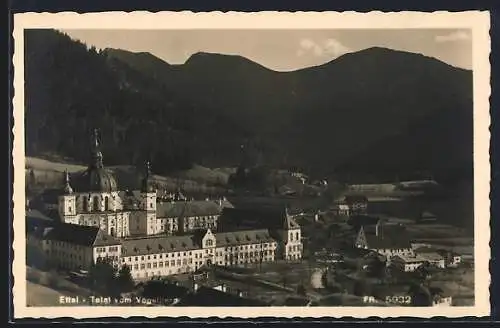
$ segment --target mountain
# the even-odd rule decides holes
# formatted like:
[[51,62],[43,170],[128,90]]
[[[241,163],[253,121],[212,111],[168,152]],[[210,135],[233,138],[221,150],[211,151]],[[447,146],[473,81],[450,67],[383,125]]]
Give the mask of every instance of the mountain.
[[450,172],[463,176],[470,175],[472,164],[472,72],[453,67],[435,59],[416,54],[375,47],[342,56],[326,64],[290,72],[275,72],[240,56],[203,53],[194,54],[183,65],[171,65],[148,53],[136,53],[115,49],[108,49],[98,52],[58,32],[50,30],[31,30],[26,32],[26,97],[27,151],[32,155],[43,152],[61,152],[82,161],[85,157],[90,126],[99,126],[103,132],[111,161],[130,164],[149,156],[160,170],[168,170],[194,162],[206,165],[236,165],[241,159],[240,145],[245,144],[254,158],[273,166],[297,166],[320,175],[336,174],[364,179],[369,175],[376,180],[423,171],[447,178]]

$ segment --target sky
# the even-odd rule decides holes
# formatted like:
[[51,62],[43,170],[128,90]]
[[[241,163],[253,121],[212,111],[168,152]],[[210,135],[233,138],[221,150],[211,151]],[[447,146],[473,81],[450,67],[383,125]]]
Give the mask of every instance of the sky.
[[338,29],[312,30],[252,30],[209,30],[205,29],[181,30],[108,30],[86,29],[88,30],[61,30],[72,38],[99,49],[114,48],[137,52],[148,52],[171,64],[183,64],[193,53],[204,52],[243,56],[268,68],[277,71],[290,71],[323,64],[332,60],[346,53],[358,51],[375,46],[417,53],[436,58],[453,66],[472,70],[472,46],[471,31],[467,29]]

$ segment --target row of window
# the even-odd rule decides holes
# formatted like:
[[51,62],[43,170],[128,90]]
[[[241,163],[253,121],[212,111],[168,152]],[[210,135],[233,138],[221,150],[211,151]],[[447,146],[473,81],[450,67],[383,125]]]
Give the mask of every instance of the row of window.
[[82,256],[71,253],[65,252],[64,251],[52,250],[52,254],[50,250],[46,250],[47,257],[48,256],[53,255],[54,257],[65,258],[73,259],[82,261]]
[[262,245],[262,248],[272,248],[276,247],[276,243],[263,243],[263,244],[255,244],[238,246],[226,247],[225,250],[228,251],[246,250],[251,249],[257,249],[261,248],[261,245]]
[[[145,256],[140,256],[141,261],[144,261],[145,259],[150,260],[151,258],[154,259],[158,259],[156,258],[162,259],[165,254],[165,258],[172,257],[190,256],[192,255],[192,251],[188,252],[167,253],[149,255]],[[123,259],[125,260],[126,258],[128,262],[132,261],[132,257],[127,257]],[[198,258],[198,254],[201,258],[202,255],[198,253],[195,253],[195,257]],[[134,261],[138,261],[139,257],[135,255],[134,260]]]
[[130,268],[133,270],[141,270],[161,267],[166,267],[173,266],[171,267],[192,264],[192,259],[182,259],[184,260],[178,259],[178,260],[174,260],[162,262],[144,263],[140,264],[135,264]]
[[[186,270],[190,271],[191,269],[187,265],[193,264],[193,261],[189,261],[183,260],[182,263],[179,259],[178,261],[172,260],[173,261],[158,262],[143,264],[134,264],[131,268],[132,274],[139,277],[140,273],[135,272],[149,269],[181,267],[177,269],[177,273],[180,273]],[[258,263],[261,259],[251,259],[239,260],[235,260],[230,262],[226,261],[227,265],[249,264],[254,263]],[[194,261],[195,269],[196,269],[206,263],[202,261]],[[262,259],[263,262],[269,262],[273,261],[273,257],[267,257]],[[220,260],[215,262],[216,264],[220,265],[224,265],[224,261]],[[171,274],[175,272],[175,270],[173,271],[169,270],[167,274]],[[158,275],[161,275],[161,271],[158,271]]]
[[[296,241],[300,240],[300,236],[299,232],[296,232],[295,235],[295,239]],[[294,233],[292,233],[294,232],[290,233],[290,241],[293,241],[294,239]]]
[[292,245],[288,247],[288,251],[291,252],[293,252],[300,251],[302,247],[300,246],[302,245]]
[[275,254],[276,253],[272,250],[267,250],[263,251],[257,251],[251,252],[253,251],[235,254],[225,255],[226,262],[232,258],[243,258],[254,257],[269,256],[267,255],[274,256]]
[[70,249],[81,250],[85,248],[84,246],[74,244],[70,243],[62,242],[63,241],[50,240],[46,239],[45,242],[48,245],[52,244],[54,246],[64,247],[66,249]]

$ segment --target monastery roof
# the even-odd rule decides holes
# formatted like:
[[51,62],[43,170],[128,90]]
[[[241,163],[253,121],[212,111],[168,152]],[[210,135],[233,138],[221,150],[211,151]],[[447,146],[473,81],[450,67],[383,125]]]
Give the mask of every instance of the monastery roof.
[[157,204],[157,217],[161,218],[164,217],[170,218],[171,217],[190,217],[199,216],[214,215],[218,215],[222,212],[222,208],[214,201],[176,201],[174,202],[161,202]]
[[192,250],[201,248],[200,242],[201,240],[194,235],[183,235],[181,236],[168,236],[148,237],[133,239],[126,239],[122,241],[122,252],[123,256],[132,256],[172,252]]
[[28,219],[32,219],[48,221],[53,221],[55,220],[46,215],[40,211],[35,209],[31,209],[26,212],[26,218]]
[[102,231],[97,227],[61,223],[45,230],[44,237],[45,240],[49,240],[60,241],[88,247],[92,246],[96,247],[96,246],[119,245],[120,241]]
[[274,239],[270,235],[268,230],[264,229],[257,230],[247,230],[231,232],[221,232],[216,234],[216,246],[219,247],[231,246],[235,245],[256,244],[261,243],[274,242]]

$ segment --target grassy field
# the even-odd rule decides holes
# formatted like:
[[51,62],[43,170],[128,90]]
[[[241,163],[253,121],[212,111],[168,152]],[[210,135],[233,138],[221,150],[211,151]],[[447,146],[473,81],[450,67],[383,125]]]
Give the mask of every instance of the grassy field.
[[68,280],[64,277],[54,272],[48,272],[39,270],[31,267],[27,267],[27,306],[53,306],[60,305],[59,300],[59,296],[68,296],[73,297],[75,296],[86,297],[92,294],[90,291],[75,284]]
[[474,304],[474,268],[458,268],[456,269],[443,271],[433,275],[431,280],[432,284],[436,284],[442,288],[444,292],[452,296],[454,300],[453,303],[457,306],[466,306]]
[[[225,168],[217,169],[211,169],[196,165],[191,169],[186,171],[178,172],[169,176],[154,175],[153,177],[159,189],[163,189],[169,191],[176,191],[178,187],[188,193],[220,194],[224,190],[216,185],[221,186],[226,184],[232,169]],[[40,186],[46,188],[56,188],[62,185],[64,176],[63,174],[65,170],[71,173],[83,172],[87,167],[84,165],[70,164],[65,162],[32,157],[26,157],[25,169],[27,180],[31,170],[34,173],[36,182]],[[115,177],[121,190],[130,189],[137,189],[140,185],[141,178],[144,174],[143,169],[128,165],[122,165],[118,166],[108,166],[106,167]]]

